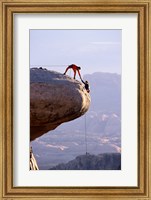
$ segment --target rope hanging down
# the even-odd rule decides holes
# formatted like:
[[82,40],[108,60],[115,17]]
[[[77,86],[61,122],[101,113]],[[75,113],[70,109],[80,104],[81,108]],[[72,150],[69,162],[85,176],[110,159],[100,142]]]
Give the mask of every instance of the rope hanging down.
[[87,130],[86,117],[86,113],[85,116],[85,144],[86,156],[87,154]]

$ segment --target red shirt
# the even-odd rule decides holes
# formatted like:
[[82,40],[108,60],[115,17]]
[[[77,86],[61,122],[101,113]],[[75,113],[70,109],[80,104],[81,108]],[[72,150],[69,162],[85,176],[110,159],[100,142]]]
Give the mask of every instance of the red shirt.
[[75,64],[71,64],[73,65],[68,66],[74,70],[78,70],[79,72],[78,66],[75,65]]

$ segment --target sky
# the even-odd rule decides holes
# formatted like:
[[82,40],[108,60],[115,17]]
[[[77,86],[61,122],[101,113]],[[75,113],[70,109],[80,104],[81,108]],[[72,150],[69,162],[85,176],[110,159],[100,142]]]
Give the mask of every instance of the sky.
[[91,30],[30,30],[30,67],[42,66],[55,71],[64,72],[66,67],[71,64],[75,64],[81,67],[81,72],[84,74],[90,74],[96,72],[105,72],[116,73],[121,74],[122,64],[122,30],[95,30],[89,29]]

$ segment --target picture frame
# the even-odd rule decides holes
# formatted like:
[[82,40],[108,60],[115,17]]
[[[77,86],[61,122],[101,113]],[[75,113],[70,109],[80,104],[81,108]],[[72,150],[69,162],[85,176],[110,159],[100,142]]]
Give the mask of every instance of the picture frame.
[[[35,199],[95,199],[151,199],[151,191],[150,187],[151,177],[150,173],[151,171],[151,158],[150,119],[151,116],[150,107],[151,96],[150,91],[151,85],[150,81],[151,75],[150,65],[151,61],[151,48],[150,43],[151,33],[151,16],[150,12],[151,2],[150,0],[130,1],[115,0],[107,1],[103,0],[89,1],[74,0],[66,1],[62,0],[58,1],[56,0],[36,1],[32,0],[29,2],[25,0],[20,1],[16,0],[6,1],[8,0],[1,0],[0,5],[1,12],[0,17],[1,21],[0,26],[1,49],[0,54],[0,89],[1,93],[0,104],[1,111],[0,120],[1,125],[0,144],[0,151],[1,155],[0,164],[0,174],[1,180],[0,195],[1,199],[27,199],[25,198]],[[138,187],[58,187],[13,187],[13,171],[15,167],[13,159],[13,151],[14,147],[13,140],[13,85],[13,46],[15,45],[13,42],[13,15],[16,13],[22,13],[26,14],[31,13],[138,13],[138,93]]]

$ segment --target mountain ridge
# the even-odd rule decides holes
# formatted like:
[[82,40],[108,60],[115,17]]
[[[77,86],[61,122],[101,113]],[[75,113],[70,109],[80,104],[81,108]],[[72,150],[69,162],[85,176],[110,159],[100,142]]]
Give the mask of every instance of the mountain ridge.
[[96,155],[91,155],[93,154],[86,153],[85,155],[81,155],[77,156],[74,160],[72,160],[67,163],[62,163],[54,167],[49,169],[50,170],[120,170],[121,168],[121,154],[119,153],[107,153]]

